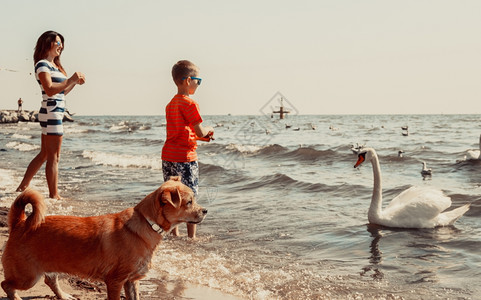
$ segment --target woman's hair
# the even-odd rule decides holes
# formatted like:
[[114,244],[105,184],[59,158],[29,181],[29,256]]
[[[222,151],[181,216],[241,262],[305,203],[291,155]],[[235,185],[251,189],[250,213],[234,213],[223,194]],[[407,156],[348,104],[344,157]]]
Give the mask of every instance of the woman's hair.
[[[60,34],[54,31],[46,31],[38,38],[34,53],[34,64],[43,59],[47,58],[48,53],[52,47],[54,42],[56,41],[56,36],[60,37],[62,44],[62,52],[64,45],[64,37]],[[62,73],[66,74],[66,73],[60,61],[60,55],[54,58],[54,62]]]
[[181,84],[184,77],[188,77],[197,75],[198,70],[199,70],[197,66],[191,62],[187,60],[183,60],[179,61],[173,66],[172,71],[172,75],[173,79],[176,84]]

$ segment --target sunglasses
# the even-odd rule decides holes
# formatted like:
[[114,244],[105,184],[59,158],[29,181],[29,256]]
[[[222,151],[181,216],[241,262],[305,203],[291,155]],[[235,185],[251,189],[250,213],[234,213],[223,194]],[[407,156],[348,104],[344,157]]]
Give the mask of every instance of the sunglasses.
[[56,45],[59,46],[63,45],[62,44],[62,42],[61,41],[57,41],[53,43]]
[[[197,80],[197,84],[200,85],[202,81],[202,79],[197,77],[190,77],[191,79],[196,80]],[[189,77],[183,77],[182,80],[184,80],[188,78]]]

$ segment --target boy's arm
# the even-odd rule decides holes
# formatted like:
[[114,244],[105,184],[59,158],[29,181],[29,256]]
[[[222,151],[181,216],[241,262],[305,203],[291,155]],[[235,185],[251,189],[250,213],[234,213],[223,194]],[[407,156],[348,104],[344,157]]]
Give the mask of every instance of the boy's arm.
[[212,127],[208,126],[202,126],[201,123],[199,123],[193,126],[197,137],[201,138],[205,138],[212,137],[214,133],[214,129]]

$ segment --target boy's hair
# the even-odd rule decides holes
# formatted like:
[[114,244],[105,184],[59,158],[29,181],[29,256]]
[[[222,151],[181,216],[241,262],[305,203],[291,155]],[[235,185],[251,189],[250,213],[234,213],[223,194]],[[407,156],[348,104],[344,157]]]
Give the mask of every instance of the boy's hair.
[[180,61],[179,61],[173,66],[172,71],[172,76],[174,81],[177,85],[182,84],[183,78],[197,75],[198,70],[199,70],[197,66],[191,62],[187,60],[182,60]]

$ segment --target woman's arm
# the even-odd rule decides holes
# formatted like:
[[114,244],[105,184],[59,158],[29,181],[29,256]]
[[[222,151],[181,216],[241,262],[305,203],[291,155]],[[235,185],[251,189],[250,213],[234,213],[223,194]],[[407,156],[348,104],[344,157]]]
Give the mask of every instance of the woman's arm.
[[51,75],[46,72],[41,72],[38,76],[43,88],[45,92],[49,97],[59,93],[63,91],[65,95],[69,93],[73,88],[77,84],[83,84],[85,81],[85,76],[79,72],[75,72],[71,77],[66,80],[62,82],[56,83],[52,82]]

